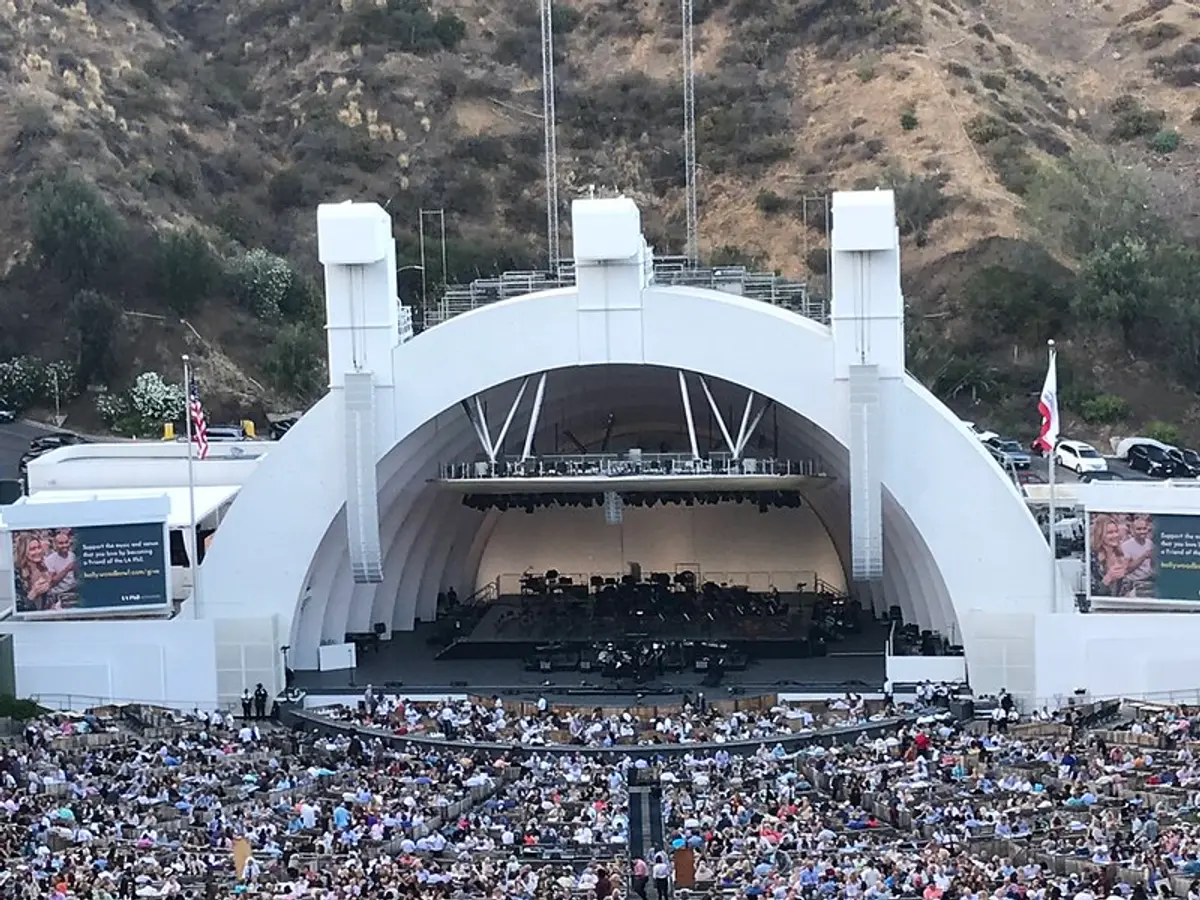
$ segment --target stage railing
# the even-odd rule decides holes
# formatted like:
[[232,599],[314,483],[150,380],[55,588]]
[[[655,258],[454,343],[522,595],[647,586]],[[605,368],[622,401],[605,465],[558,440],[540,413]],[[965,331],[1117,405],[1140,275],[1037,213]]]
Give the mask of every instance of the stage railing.
[[[809,592],[840,595],[845,593],[833,590],[814,570],[756,571],[715,571],[699,570],[689,567],[696,575],[696,582],[699,587],[708,582],[729,586],[744,586],[755,592],[764,593],[774,587],[782,593]],[[543,572],[526,572],[522,573],[503,573],[484,583],[483,588],[493,584],[497,585],[500,597],[522,594],[522,581],[530,576],[541,577]],[[597,578],[604,580],[611,579],[619,583],[625,573],[617,572],[574,572],[559,570],[559,579],[570,578],[572,587],[581,586],[591,588],[592,579]],[[651,574],[650,570],[643,568],[643,578]],[[672,574],[682,570],[677,566]]]
[[588,478],[647,476],[662,477],[828,477],[823,464],[818,460],[784,460],[751,458],[735,459],[728,453],[712,453],[707,458],[697,459],[686,453],[588,454],[549,455],[522,460],[518,457],[501,458],[492,463],[486,460],[466,463],[447,463],[440,466],[440,480],[449,481],[506,478],[510,479],[570,477]]

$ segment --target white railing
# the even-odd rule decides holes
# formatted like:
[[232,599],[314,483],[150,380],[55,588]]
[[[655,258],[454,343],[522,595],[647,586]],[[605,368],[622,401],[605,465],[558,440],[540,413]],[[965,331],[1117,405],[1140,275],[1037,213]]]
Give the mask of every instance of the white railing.
[[827,477],[823,464],[813,460],[735,459],[730,454],[714,453],[707,458],[697,459],[686,453],[599,454],[544,455],[523,460],[517,457],[499,459],[494,462],[449,463],[440,466],[440,479],[445,480],[467,480],[504,478],[607,477],[653,476],[658,477],[686,477],[709,476],[734,477],[758,476],[779,477]]

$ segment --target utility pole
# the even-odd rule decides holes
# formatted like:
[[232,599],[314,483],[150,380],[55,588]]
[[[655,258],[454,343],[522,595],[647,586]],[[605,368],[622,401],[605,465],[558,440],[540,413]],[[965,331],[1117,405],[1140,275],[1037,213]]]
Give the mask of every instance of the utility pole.
[[697,174],[696,157],[694,62],[693,0],[681,0],[681,12],[683,35],[683,91],[684,113],[684,144],[686,189],[686,207],[687,233],[685,254],[693,267],[698,266],[698,212],[696,178]]
[[543,109],[548,251],[548,262],[551,275],[557,278],[560,255],[556,116],[552,0],[539,0],[541,15]]

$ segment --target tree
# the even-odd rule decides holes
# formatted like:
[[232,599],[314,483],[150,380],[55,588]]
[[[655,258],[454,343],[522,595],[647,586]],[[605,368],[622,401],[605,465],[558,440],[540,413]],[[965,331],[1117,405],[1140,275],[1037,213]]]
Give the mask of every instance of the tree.
[[325,345],[320,330],[311,326],[300,324],[289,324],[280,329],[268,353],[265,363],[266,372],[279,389],[299,397],[311,397],[321,392],[326,385],[327,379],[325,367]]
[[1155,282],[1154,255],[1143,239],[1127,236],[1107,248],[1094,250],[1085,260],[1081,270],[1080,288],[1076,304],[1077,313],[1083,318],[1098,317],[1115,323],[1120,329],[1126,344],[1132,343],[1135,329],[1158,299]]
[[1108,157],[1098,154],[1071,154],[1054,165],[1043,167],[1034,177],[1027,193],[1026,213],[1032,223],[1063,250],[1078,258],[1109,249],[1129,237],[1143,240],[1151,244],[1162,238],[1167,229],[1165,223],[1152,209],[1149,171],[1143,166],[1118,166]]
[[217,284],[220,273],[219,264],[205,236],[198,229],[190,229],[169,232],[159,240],[153,271],[154,288],[169,307],[180,315],[190,315],[209,296]]
[[63,279],[77,287],[93,286],[97,276],[115,263],[122,245],[121,222],[92,185],[71,174],[58,179],[44,181],[35,191],[32,202],[32,227],[34,247],[47,265]]
[[78,384],[81,389],[93,384],[107,385],[115,374],[116,358],[114,345],[121,316],[121,309],[113,300],[93,290],[83,290],[76,295],[71,304],[68,314],[70,327],[74,335],[79,360],[76,368]]

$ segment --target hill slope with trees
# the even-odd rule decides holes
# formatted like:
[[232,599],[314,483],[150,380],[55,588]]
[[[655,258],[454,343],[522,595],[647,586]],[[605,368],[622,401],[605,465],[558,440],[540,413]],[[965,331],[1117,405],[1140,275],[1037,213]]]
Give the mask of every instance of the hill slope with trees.
[[[55,385],[78,425],[148,433],[162,411],[134,395],[138,376],[151,372],[175,383],[180,353],[195,355],[202,389],[219,418],[301,406],[321,391],[323,346],[314,205],[344,199],[376,200],[393,213],[402,264],[415,263],[418,209],[446,210],[447,272],[430,262],[430,285],[544,263],[539,21],[534,0],[257,0],[10,1],[0,7],[0,145],[8,183],[0,196],[0,402],[39,412],[52,408]],[[1031,401],[1044,374],[1046,338],[1061,342],[1064,408],[1073,431],[1094,438],[1165,424],[1200,437],[1200,339],[1197,180],[1200,170],[1200,6],[1181,0],[1034,3],[1030,0],[696,0],[701,254],[711,260],[747,260],[825,287],[825,197],[831,189],[884,186],[896,189],[903,237],[912,369],[965,416],[1010,429],[1032,428]],[[555,5],[561,170],[565,201],[592,186],[620,189],[640,203],[657,250],[680,252],[684,229],[679,10],[674,0],[573,0]],[[409,303],[419,302],[419,274],[401,273],[401,292]]]

